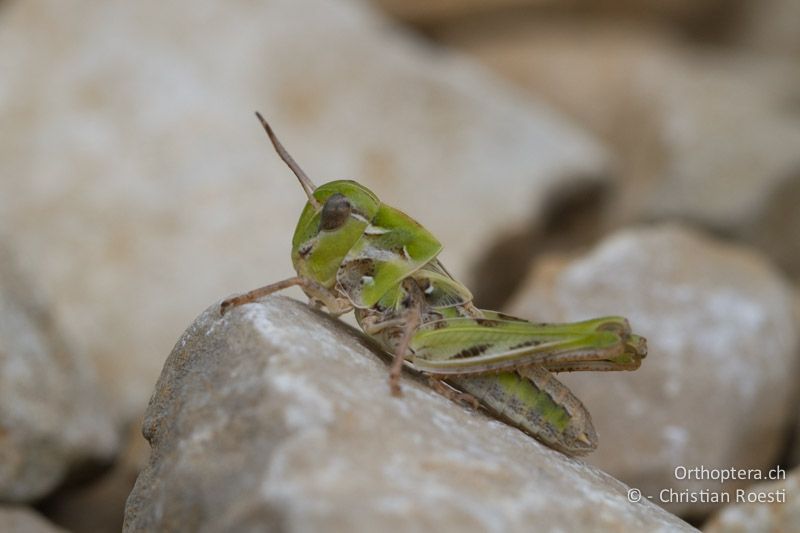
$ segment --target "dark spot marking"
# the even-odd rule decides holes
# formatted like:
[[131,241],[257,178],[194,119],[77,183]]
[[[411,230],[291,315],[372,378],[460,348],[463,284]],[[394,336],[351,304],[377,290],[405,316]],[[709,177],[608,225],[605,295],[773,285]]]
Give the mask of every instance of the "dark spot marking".
[[424,315],[423,324],[427,324],[436,321],[442,320],[445,317],[439,312],[431,310],[426,310]]
[[467,348],[456,354],[453,358],[461,358],[474,357],[479,355],[485,352],[491,346],[487,344],[483,344],[481,345],[475,345],[469,348]]
[[361,277],[366,276],[374,277],[375,271],[375,265],[373,260],[368,258],[357,258],[345,263],[344,267],[348,270],[355,272]]
[[498,318],[499,318],[503,320],[521,322],[528,322],[527,320],[502,313],[497,313]]
[[514,350],[526,347],[535,346],[536,346],[542,343],[542,341],[536,340],[529,340],[531,341],[526,341],[516,345],[509,347],[509,350]]
[[351,213],[361,216],[364,219],[369,221],[370,217],[365,213],[355,207],[355,206],[351,205]]
[[313,243],[310,241],[301,246],[298,252],[301,258],[305,258],[311,251],[313,248]]
[[500,325],[499,321],[489,319],[481,318],[476,318],[475,320],[478,325],[486,327],[496,327]]
[[407,261],[413,261],[413,259],[408,252],[406,246],[398,246],[391,249],[393,253]]

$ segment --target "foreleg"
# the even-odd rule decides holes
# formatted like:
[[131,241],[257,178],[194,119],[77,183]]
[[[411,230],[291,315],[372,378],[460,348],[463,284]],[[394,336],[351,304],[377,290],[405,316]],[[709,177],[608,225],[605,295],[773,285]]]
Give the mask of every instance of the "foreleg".
[[263,297],[283,289],[298,285],[302,286],[306,283],[301,277],[295,277],[284,280],[262,287],[250,291],[244,294],[230,298],[222,302],[220,306],[220,313],[223,315],[232,308],[237,306],[253,302]]

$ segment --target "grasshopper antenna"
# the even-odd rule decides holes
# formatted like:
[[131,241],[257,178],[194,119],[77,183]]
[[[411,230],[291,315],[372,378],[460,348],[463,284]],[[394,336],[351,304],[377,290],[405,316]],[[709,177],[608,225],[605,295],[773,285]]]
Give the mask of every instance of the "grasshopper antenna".
[[312,194],[316,187],[311,181],[305,173],[286,150],[280,142],[270,126],[260,113],[256,110],[255,114],[267,134],[275,149],[280,157],[294,173],[298,179],[307,196],[309,201],[315,209],[319,209],[320,205],[316,198]]

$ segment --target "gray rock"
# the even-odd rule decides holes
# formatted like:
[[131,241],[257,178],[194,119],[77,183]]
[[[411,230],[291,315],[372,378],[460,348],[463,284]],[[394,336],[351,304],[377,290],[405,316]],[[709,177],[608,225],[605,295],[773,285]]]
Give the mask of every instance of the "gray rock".
[[316,182],[353,177],[374,190],[382,199],[416,217],[445,243],[447,267],[461,276],[501,231],[533,221],[552,193],[576,182],[604,182],[609,162],[603,148],[568,121],[469,62],[397,30],[361,2],[314,0],[140,3],[94,3],[75,10],[56,0],[5,4],[0,21],[0,72],[14,72],[0,83],[0,154],[8,179],[0,180],[0,226],[43,290],[72,341],[94,359],[119,411],[132,417],[140,412],[177,331],[208,301],[290,276],[289,242],[305,198],[292,175],[277,158],[252,114],[257,108],[267,116],[290,151]]
[[[792,311],[792,287],[760,256],[747,249],[725,244],[674,225],[623,231],[609,237],[583,258],[544,266],[534,273],[509,309],[514,314],[537,320],[570,321],[610,314],[628,316],[634,330],[648,339],[649,354],[639,370],[632,373],[579,373],[560,376],[591,411],[601,445],[587,460],[659,501],[662,490],[689,491],[731,491],[743,486],[743,481],[677,480],[676,467],[768,469],[784,446],[796,405],[794,399],[800,342]],[[715,507],[712,502],[676,502],[668,493],[666,507],[685,516],[700,517]]]
[[124,531],[449,531],[529,531],[533,523],[538,531],[689,531],[693,528],[649,502],[628,503],[626,486],[597,469],[548,448],[514,428],[448,401],[406,374],[402,399],[388,395],[387,368],[364,338],[346,325],[285,297],[274,296],[257,303],[235,309],[221,318],[216,304],[203,313],[180,338],[165,365],[146,414],[143,432],[153,448],[150,462],[137,481],[126,508]]
[[461,17],[484,13],[499,9],[521,7],[539,3],[538,0],[409,0],[372,0],[372,2],[393,16],[410,22],[430,24],[432,22],[440,23]]
[[600,15],[605,17],[622,15],[626,18],[639,16],[648,21],[671,22],[695,26],[699,24],[698,19],[707,19],[714,15],[719,15],[719,8],[723,7],[730,11],[730,5],[723,0],[675,0],[668,2],[656,0],[606,0],[602,2],[591,0],[371,0],[376,4],[383,8],[393,15],[409,21],[424,24],[426,29],[438,29],[442,26],[457,25],[465,20],[477,20],[484,22],[493,16],[506,20],[519,18],[521,14],[529,14],[552,21],[554,12],[562,16],[571,15],[579,20]]
[[125,506],[127,498],[133,488],[139,473],[147,463],[150,448],[141,433],[141,418],[126,428],[125,443],[111,467],[98,476],[91,480],[68,485],[50,496],[38,507],[51,521],[74,533],[88,533],[119,532],[122,528]]
[[66,531],[51,524],[45,519],[32,510],[28,508],[20,506],[6,506],[0,505],[0,531],[7,533],[62,533]]
[[758,484],[747,490],[741,496],[743,501],[726,507],[703,527],[704,533],[775,533],[800,531],[800,469],[789,472],[784,480]]
[[737,45],[744,45],[759,51],[772,54],[787,55],[796,58],[800,57],[800,36],[797,30],[800,25],[800,3],[795,0],[761,0],[757,2],[742,2],[737,17],[738,27],[733,35]]
[[[793,449],[789,451],[789,460],[791,465],[796,466],[800,466],[800,412],[795,411],[795,416],[794,444]],[[800,332],[800,286],[795,286],[795,319],[796,329]],[[796,397],[800,402],[800,386],[795,391]]]
[[98,390],[94,369],[86,358],[71,349],[65,342],[52,318],[37,299],[35,291],[18,276],[10,258],[0,250],[0,501],[30,501],[45,495],[64,479],[68,471],[90,463],[109,462],[116,452],[118,438],[109,411]]
[[800,276],[800,215],[796,207],[800,202],[800,116],[796,113],[800,84],[800,64],[794,59],[731,51],[687,47],[672,35],[642,27],[620,24],[574,22],[561,24],[521,19],[512,26],[468,26],[447,35],[445,41],[471,55],[539,97],[543,97],[586,124],[605,139],[618,156],[623,186],[619,200],[608,209],[617,224],[637,219],[688,219],[754,244],[794,276]]

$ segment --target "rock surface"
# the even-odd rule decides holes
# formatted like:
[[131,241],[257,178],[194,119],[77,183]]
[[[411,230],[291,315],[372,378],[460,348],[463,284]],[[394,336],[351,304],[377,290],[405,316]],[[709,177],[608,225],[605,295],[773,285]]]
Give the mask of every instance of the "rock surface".
[[797,30],[800,25],[800,3],[795,0],[762,0],[753,2],[743,2],[739,19],[740,26],[737,30],[735,39],[739,45],[743,44],[762,52],[783,55],[788,55],[796,58],[800,57],[800,36]]
[[700,222],[710,228],[740,238],[766,251],[779,265],[800,278],[800,216],[796,207],[800,202],[800,115],[796,113],[800,84],[800,67],[796,59],[688,47],[670,34],[624,24],[538,21],[523,19],[494,26],[477,22],[446,35],[444,40],[473,56],[539,97],[544,97],[600,134],[617,152],[624,184],[619,201],[609,210],[624,222],[634,219],[679,218]]
[[[702,530],[706,533],[776,533],[800,531],[800,469],[788,473],[785,480],[759,484],[747,490],[743,496],[744,499],[761,497],[764,501],[751,503],[745,502],[728,506],[706,524]],[[773,498],[772,503],[767,503],[767,498]],[[785,499],[780,500],[783,494]]]
[[578,181],[602,181],[608,170],[607,154],[586,134],[561,117],[465,60],[431,48],[390,25],[361,2],[309,0],[141,3],[93,3],[77,10],[55,0],[6,2],[0,20],[0,72],[14,72],[0,83],[0,154],[7,179],[0,180],[0,227],[50,300],[72,341],[94,358],[119,410],[134,418],[140,411],[176,334],[204,302],[291,276],[290,239],[305,198],[294,178],[276,156],[252,114],[258,108],[269,118],[286,146],[316,182],[353,177],[374,190],[382,199],[414,216],[447,245],[444,259],[453,273],[462,275],[500,231],[534,221],[551,192]]
[[[789,453],[789,464],[792,466],[800,466],[800,412],[796,411],[794,416],[795,418],[795,424],[793,448]],[[795,319],[796,329],[800,332],[800,286],[795,286]],[[796,397],[800,402],[800,386],[796,392]]]
[[481,14],[499,8],[519,7],[539,3],[539,0],[399,0],[372,0],[373,3],[379,6],[394,17],[418,23],[435,21],[439,22],[450,19],[477,14]]
[[139,474],[147,463],[150,450],[147,442],[141,435],[141,419],[129,425],[126,432],[124,444],[113,465],[100,476],[61,488],[42,501],[37,502],[37,507],[49,520],[73,533],[106,533],[119,532],[122,528],[125,504]]
[[0,501],[13,502],[30,501],[45,495],[64,479],[69,470],[88,464],[110,462],[117,448],[117,434],[105,402],[99,394],[93,368],[86,359],[66,345],[52,318],[37,299],[36,293],[18,274],[10,257],[0,251]]
[[285,297],[273,296],[259,303],[236,308],[221,319],[216,304],[203,313],[180,338],[165,365],[146,414],[144,430],[153,452],[127,503],[124,531],[242,531],[445,531],[529,531],[532,523],[540,531],[689,531],[694,529],[650,502],[628,503],[626,486],[597,469],[547,448],[516,429],[448,401],[406,374],[402,399],[388,395],[387,367],[370,348],[366,339],[344,324]]
[[[593,0],[371,0],[393,15],[413,22],[436,26],[450,22],[458,23],[470,17],[483,20],[493,15],[518,17],[522,12],[540,16],[544,18],[556,14],[564,15],[571,14],[579,19],[600,14],[606,16],[623,15],[627,17],[638,15],[648,20],[655,18],[664,21],[697,24],[699,18],[706,18],[719,14],[719,7],[727,7],[730,11],[730,5],[722,0],[675,0],[668,2],[656,0],[607,0],[600,2]],[[790,0],[772,0],[786,3]]]
[[4,506],[0,505],[0,531],[7,533],[64,533],[64,530],[51,524],[32,510],[21,506]]
[[[743,485],[729,481],[676,479],[675,467],[738,468],[770,468],[784,445],[796,405],[794,399],[800,342],[792,311],[792,289],[762,257],[743,248],[727,245],[674,225],[622,231],[607,238],[589,254],[573,261],[552,263],[535,271],[508,311],[533,320],[572,321],[610,314],[628,316],[634,331],[648,338],[649,354],[638,371],[631,373],[579,373],[560,376],[591,411],[600,440],[599,449],[586,460],[659,500],[661,489],[731,491]],[[701,503],[670,503],[665,507],[686,516],[700,517],[714,506]]]

